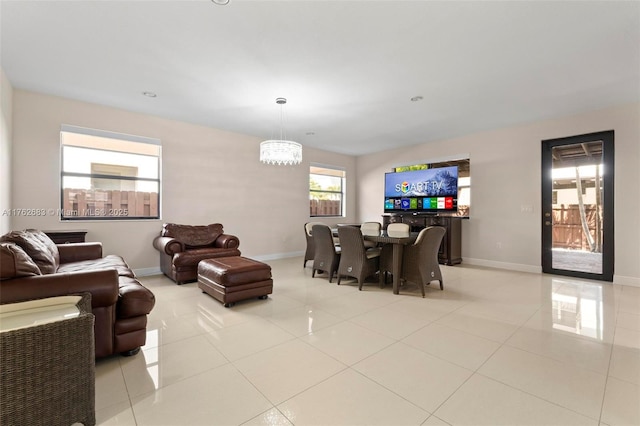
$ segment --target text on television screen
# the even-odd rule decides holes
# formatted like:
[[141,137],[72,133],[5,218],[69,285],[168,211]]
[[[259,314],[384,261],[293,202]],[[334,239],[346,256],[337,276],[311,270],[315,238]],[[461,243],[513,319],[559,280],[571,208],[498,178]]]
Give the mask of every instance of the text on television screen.
[[385,197],[457,197],[458,174],[458,170],[457,166],[456,166],[401,172],[389,173],[385,173]]

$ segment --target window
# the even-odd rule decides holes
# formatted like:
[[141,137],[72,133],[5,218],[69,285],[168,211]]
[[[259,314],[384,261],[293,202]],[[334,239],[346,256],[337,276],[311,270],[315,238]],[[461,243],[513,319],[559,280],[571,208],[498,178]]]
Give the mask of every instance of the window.
[[311,218],[312,217],[343,216],[344,211],[345,189],[345,170],[329,166],[311,165],[310,170],[309,180],[310,214]]
[[155,139],[64,125],[61,130],[61,203],[60,216],[62,220],[89,220],[158,219],[160,215],[160,158],[161,150],[160,141]]

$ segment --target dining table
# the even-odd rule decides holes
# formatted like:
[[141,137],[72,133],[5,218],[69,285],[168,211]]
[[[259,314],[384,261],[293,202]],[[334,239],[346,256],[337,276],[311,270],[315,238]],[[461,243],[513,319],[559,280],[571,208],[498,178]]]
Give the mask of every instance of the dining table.
[[399,287],[402,269],[404,245],[412,244],[417,240],[418,232],[413,232],[408,234],[389,234],[385,231],[383,231],[378,235],[363,235],[364,239],[370,241],[380,244],[390,244],[393,246],[392,255],[393,294],[399,294]]

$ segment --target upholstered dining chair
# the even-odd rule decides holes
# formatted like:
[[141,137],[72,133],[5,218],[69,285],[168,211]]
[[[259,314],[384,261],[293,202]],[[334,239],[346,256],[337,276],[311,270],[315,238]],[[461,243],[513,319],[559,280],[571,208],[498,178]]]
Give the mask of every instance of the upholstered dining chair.
[[403,223],[390,223],[387,227],[387,235],[395,237],[400,237],[409,236],[410,232],[410,228],[409,224]]
[[[382,248],[380,259],[380,280],[382,285],[386,284],[388,275],[391,275],[393,268],[393,247],[389,244],[384,244]],[[410,226],[405,223],[390,223],[387,227],[387,235],[394,237],[404,237],[410,235]]]
[[307,261],[314,259],[315,247],[313,239],[312,228],[315,224],[323,224],[319,222],[307,222],[304,226],[305,237],[306,239],[306,251],[305,251],[303,267],[306,267]]
[[330,283],[338,267],[341,255],[341,247],[334,244],[334,240],[332,235],[332,231],[327,225],[321,224],[315,224],[312,228],[312,232],[314,244],[314,257],[312,277],[315,277],[316,271],[327,272],[328,274],[329,281]]
[[[371,235],[375,236],[380,235],[380,233],[382,226],[379,222],[363,222],[360,227],[362,235]],[[365,248],[372,248],[377,247],[377,243],[372,241],[365,240],[364,242]]]
[[338,268],[338,285],[340,285],[342,277],[346,276],[356,278],[359,285],[359,290],[362,290],[362,286],[365,278],[374,275],[378,270],[380,251],[379,249],[366,249],[361,229],[354,227],[347,226],[338,228],[338,233],[341,244],[342,252]]
[[438,252],[444,235],[446,231],[445,228],[438,226],[430,226],[422,230],[419,234],[414,244],[404,248],[401,282],[407,281],[416,283],[421,287],[422,297],[425,297],[425,286],[436,280],[439,282],[441,291],[443,288],[443,280],[438,260]]

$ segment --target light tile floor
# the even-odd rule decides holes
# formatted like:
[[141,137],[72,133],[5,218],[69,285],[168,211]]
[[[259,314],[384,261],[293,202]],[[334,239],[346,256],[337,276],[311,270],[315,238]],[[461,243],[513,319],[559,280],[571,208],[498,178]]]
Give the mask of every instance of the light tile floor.
[[443,267],[445,290],[429,286],[424,300],[417,287],[409,284],[394,296],[389,285],[382,290],[372,281],[359,292],[354,281],[345,281],[339,286],[322,277],[311,278],[311,267],[302,268],[302,257],[270,261],[274,278],[274,293],[266,300],[248,300],[226,309],[192,283],[178,286],[164,276],[144,277],[140,280],[156,294],[157,304],[149,318],[147,344],[138,355],[129,358],[116,356],[96,362],[96,404],[98,425],[567,425],[640,425],[640,288],[545,275],[463,266]]

